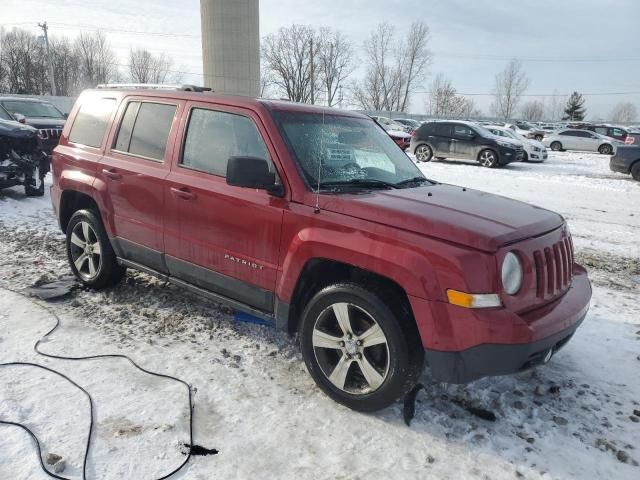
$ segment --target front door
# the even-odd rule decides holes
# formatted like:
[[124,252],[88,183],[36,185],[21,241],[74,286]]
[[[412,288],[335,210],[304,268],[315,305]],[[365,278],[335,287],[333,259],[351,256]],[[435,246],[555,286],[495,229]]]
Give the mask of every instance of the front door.
[[133,99],[123,103],[120,112],[121,121],[112,144],[108,146],[105,155],[100,163],[97,174],[98,179],[105,184],[111,204],[109,207],[113,224],[114,245],[119,256],[162,272],[166,271],[162,257],[164,246],[163,234],[164,210],[164,180],[169,173],[170,163],[170,154],[172,143],[169,139],[178,110],[178,103],[159,103],[138,99]]
[[236,108],[193,103],[188,106],[188,117],[184,128],[182,148],[174,163],[165,188],[166,213],[165,236],[166,262],[172,276],[266,312],[273,311],[274,297],[285,199],[272,196],[265,191],[228,186],[225,179],[228,159],[233,156],[247,156],[263,158],[273,164],[275,152],[258,117],[251,112]]
[[475,160],[476,158],[475,152],[476,144],[475,142],[476,132],[466,125],[453,125],[453,143],[455,150],[455,156],[458,158]]

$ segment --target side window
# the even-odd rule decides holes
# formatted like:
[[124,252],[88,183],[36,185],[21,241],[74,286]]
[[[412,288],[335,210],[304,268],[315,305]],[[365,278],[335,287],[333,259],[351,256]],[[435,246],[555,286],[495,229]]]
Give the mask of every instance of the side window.
[[565,131],[558,134],[561,136],[576,136],[575,132],[571,131]]
[[607,135],[608,131],[609,130],[605,127],[596,127],[595,130],[595,132],[603,135]]
[[592,138],[592,136],[591,132],[585,131],[580,131],[575,133],[575,136],[585,138]]
[[91,98],[82,104],[76,116],[69,135],[70,142],[96,148],[100,148],[104,137],[112,114],[115,108],[116,100],[111,98]]
[[226,176],[228,158],[235,156],[246,156],[262,158],[271,162],[271,158],[265,143],[252,119],[242,115],[234,114],[211,110],[195,108],[191,114],[187,130],[183,156],[181,164],[185,167],[221,176]]
[[[615,128],[614,128],[612,133],[611,135],[615,137],[623,137],[625,134],[625,132],[619,129]],[[605,135],[607,135],[606,132]]]
[[451,125],[445,124],[436,124],[435,129],[435,135],[440,136],[446,137],[450,137],[451,135]]
[[472,129],[466,126],[460,125],[454,125],[454,136],[458,138],[468,139],[472,137],[473,137],[474,133]]
[[163,162],[165,156],[166,146],[176,112],[177,106],[165,104],[141,102],[130,102],[127,107],[114,146],[114,150],[128,153],[156,161]]

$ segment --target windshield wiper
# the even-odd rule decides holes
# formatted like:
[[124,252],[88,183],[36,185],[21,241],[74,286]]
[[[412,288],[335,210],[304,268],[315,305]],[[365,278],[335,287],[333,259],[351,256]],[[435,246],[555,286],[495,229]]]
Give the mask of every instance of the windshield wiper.
[[319,184],[320,188],[327,187],[348,187],[355,186],[353,187],[374,188],[394,189],[398,188],[395,184],[379,180],[371,179],[350,179],[352,180],[332,181],[326,182],[322,182]]
[[427,178],[420,176],[419,178],[418,176],[403,181],[396,184],[395,185],[396,187],[400,187],[415,183],[426,183],[424,182],[432,183]]

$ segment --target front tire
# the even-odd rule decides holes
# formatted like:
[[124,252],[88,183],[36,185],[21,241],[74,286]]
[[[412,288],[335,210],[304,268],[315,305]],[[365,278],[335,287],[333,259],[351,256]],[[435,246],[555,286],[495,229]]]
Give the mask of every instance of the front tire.
[[610,155],[613,153],[613,149],[611,145],[605,144],[604,144],[600,146],[598,150],[600,154],[605,155]]
[[301,319],[300,340],[301,349],[308,371],[322,391],[335,401],[357,411],[373,412],[387,407],[415,386],[424,365],[424,352],[416,335],[412,335],[406,319],[399,312],[392,311],[378,295],[355,284],[339,284],[325,288],[314,296],[307,305]]
[[98,214],[91,210],[79,210],[72,216],[67,227],[66,240],[67,253],[70,266],[74,274],[82,283],[91,288],[97,290],[112,286],[118,283],[126,273],[126,269],[118,264],[116,256]]
[[421,144],[416,148],[415,152],[416,160],[419,162],[430,162],[433,158],[433,151],[430,146],[425,144]]
[[478,160],[483,167],[490,168],[496,168],[498,165],[498,156],[492,149],[486,149],[481,151],[478,157]]
[[25,195],[28,197],[39,197],[44,196],[45,191],[44,180],[45,175],[42,175],[39,167],[36,167],[33,173],[33,176],[25,180],[24,189],[25,187]]
[[550,146],[552,150],[553,151],[558,152],[563,150],[563,147],[561,143],[559,142],[552,142]]

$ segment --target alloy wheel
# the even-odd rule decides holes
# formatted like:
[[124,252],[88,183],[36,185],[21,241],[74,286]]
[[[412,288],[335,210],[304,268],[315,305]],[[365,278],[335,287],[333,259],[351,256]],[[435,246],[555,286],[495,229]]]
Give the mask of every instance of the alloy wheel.
[[486,150],[481,154],[480,159],[480,163],[485,167],[491,167],[495,164],[496,160],[495,154],[488,150]]
[[76,269],[83,280],[90,281],[94,279],[99,275],[102,265],[102,250],[96,233],[92,226],[87,222],[81,221],[74,226],[70,239],[71,245],[70,251],[72,260]]
[[389,372],[390,358],[387,338],[379,324],[370,314],[360,307],[349,303],[335,303],[323,311],[318,317],[313,328],[312,343],[316,359],[323,374],[337,388],[352,395],[367,395],[379,389],[385,381]]
[[416,150],[415,155],[417,160],[420,161],[425,162],[430,161],[432,157],[432,153],[431,148],[427,145],[420,145]]

